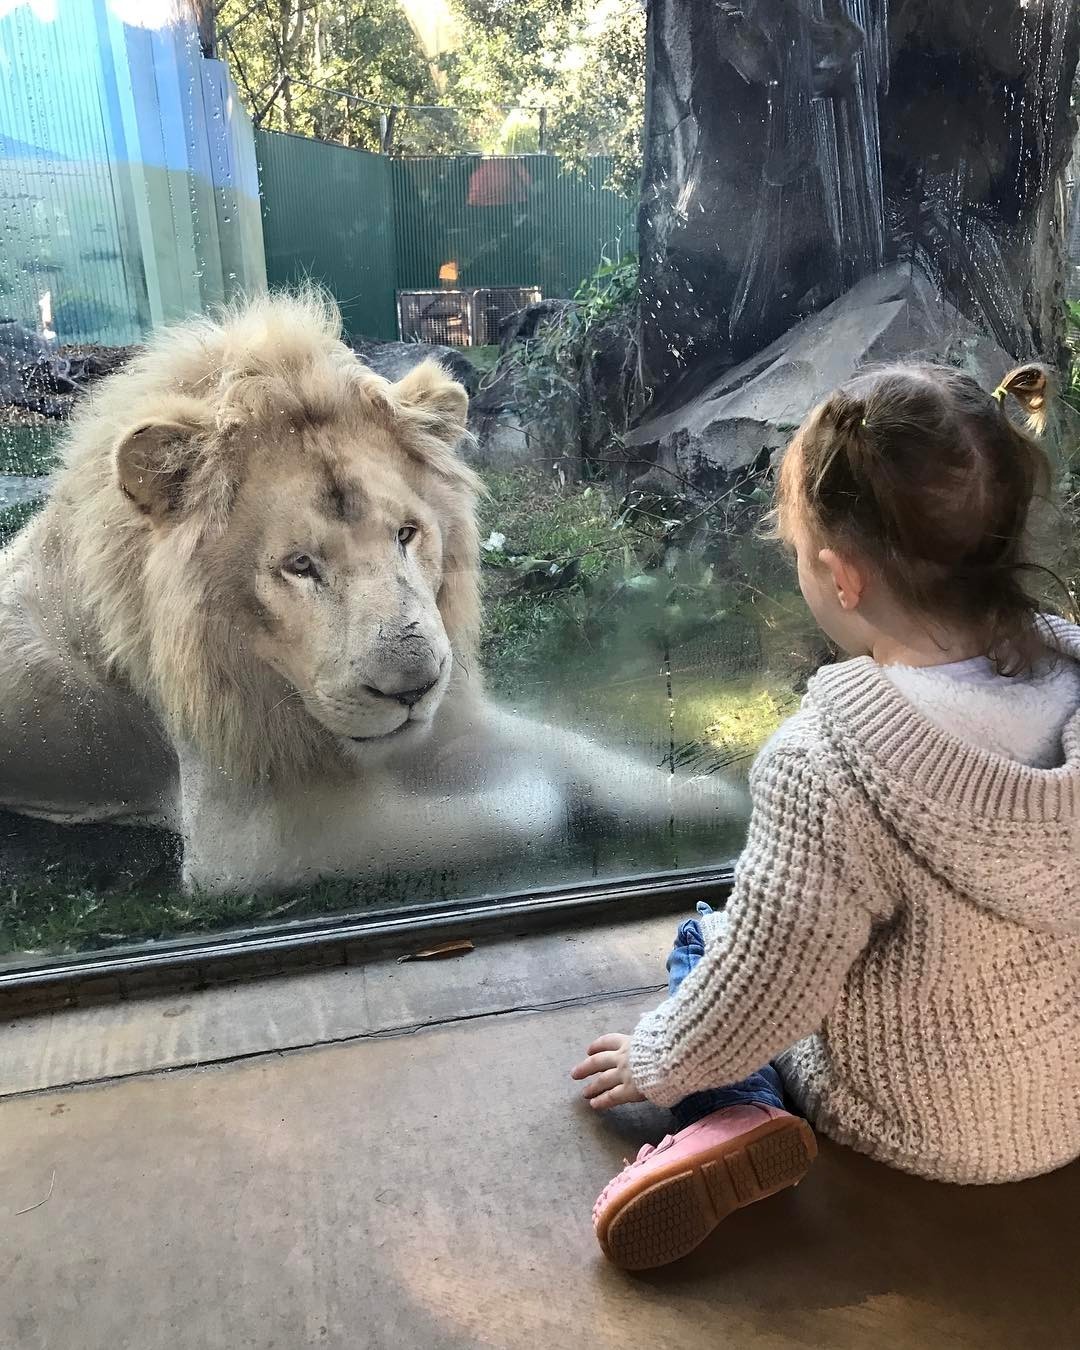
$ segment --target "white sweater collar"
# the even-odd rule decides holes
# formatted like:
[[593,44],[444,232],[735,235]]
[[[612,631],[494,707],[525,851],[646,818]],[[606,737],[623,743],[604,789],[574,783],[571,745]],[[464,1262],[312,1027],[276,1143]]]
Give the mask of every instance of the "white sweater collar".
[[1060,766],[1063,760],[1062,735],[1065,725],[1080,706],[1080,665],[1066,657],[1029,676],[1007,677],[997,673],[988,658],[930,668],[886,666],[885,676],[923,716],[940,728],[971,744],[1022,764],[1045,769]]
[[[1080,821],[1080,710],[1069,719],[1062,732],[1063,764],[1053,769],[1033,768],[967,741],[927,719],[906,699],[873,659],[859,658],[821,669],[810,682],[806,700],[820,716],[830,740],[858,772],[860,763],[883,769],[894,790],[937,802],[941,810],[964,816],[1018,821]],[[1047,645],[1080,662],[1080,628],[1054,617],[1044,619]]]

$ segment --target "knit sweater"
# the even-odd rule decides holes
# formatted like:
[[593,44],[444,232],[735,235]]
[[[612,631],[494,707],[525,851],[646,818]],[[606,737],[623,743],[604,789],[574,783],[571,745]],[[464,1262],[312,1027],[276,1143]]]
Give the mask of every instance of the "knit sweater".
[[[768,742],[751,771],[752,818],[727,909],[703,920],[706,954],[672,998],[641,1020],[631,1040],[630,1065],[639,1090],[664,1107],[696,1091],[736,1081],[775,1059],[795,1104],[821,1132],[887,1163],[939,1181],[996,1183],[1045,1172],[1080,1156],[1080,710],[1074,709],[1061,731],[1057,768],[1035,768],[968,742],[921,713],[882,667],[864,657],[824,669],[813,678],[801,710]],[[1080,628],[1049,618],[1046,639],[1068,666],[1080,660]]]

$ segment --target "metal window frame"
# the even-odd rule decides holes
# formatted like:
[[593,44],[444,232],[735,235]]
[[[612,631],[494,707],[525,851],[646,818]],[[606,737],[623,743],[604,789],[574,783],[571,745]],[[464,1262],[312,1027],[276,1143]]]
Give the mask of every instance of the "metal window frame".
[[480,939],[689,911],[699,899],[718,906],[726,900],[733,883],[733,865],[726,863],[718,866],[622,877],[579,884],[374,911],[357,918],[336,917],[261,928],[249,927],[216,935],[134,946],[109,953],[48,958],[36,963],[0,969],[0,1019],[56,1008],[207,986],[331,966],[349,965],[458,938]]

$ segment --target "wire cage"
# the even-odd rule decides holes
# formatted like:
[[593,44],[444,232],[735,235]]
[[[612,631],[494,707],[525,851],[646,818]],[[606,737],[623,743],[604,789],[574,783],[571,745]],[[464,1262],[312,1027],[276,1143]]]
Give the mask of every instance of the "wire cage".
[[520,287],[493,287],[462,289],[404,290],[397,293],[398,330],[401,341],[417,341],[459,347],[494,345],[498,343],[502,325],[509,316],[543,299],[540,289],[534,286]]

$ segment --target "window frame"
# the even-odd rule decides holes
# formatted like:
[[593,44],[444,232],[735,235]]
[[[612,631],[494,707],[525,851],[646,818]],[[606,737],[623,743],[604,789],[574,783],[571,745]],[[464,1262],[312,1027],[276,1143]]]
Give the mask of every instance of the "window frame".
[[459,939],[480,939],[652,917],[666,913],[690,913],[699,900],[719,907],[726,901],[734,882],[734,862],[718,865],[477,897],[454,903],[441,902],[372,911],[360,918],[317,919],[263,928],[246,927],[211,936],[182,938],[105,953],[46,955],[16,966],[0,967],[0,1020],[30,1012],[102,1002],[350,964]]

